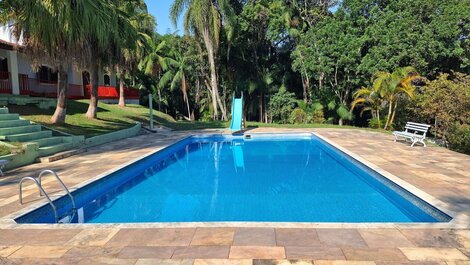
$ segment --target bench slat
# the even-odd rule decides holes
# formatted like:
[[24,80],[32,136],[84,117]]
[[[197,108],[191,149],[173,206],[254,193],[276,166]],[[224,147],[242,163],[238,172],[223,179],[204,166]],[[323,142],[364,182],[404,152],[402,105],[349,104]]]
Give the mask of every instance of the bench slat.
[[412,126],[407,125],[406,127],[405,125],[405,129],[413,130],[417,131],[426,132],[428,131],[428,128],[427,128]]
[[412,122],[407,122],[407,124],[416,125],[428,127],[431,127],[431,125],[418,123]]

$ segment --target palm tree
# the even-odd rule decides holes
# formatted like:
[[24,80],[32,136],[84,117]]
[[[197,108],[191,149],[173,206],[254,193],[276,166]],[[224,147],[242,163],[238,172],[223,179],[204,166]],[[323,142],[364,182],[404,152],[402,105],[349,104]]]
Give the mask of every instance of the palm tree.
[[379,127],[381,127],[380,122],[380,111],[383,104],[383,100],[380,95],[380,92],[373,87],[363,87],[357,90],[353,94],[353,100],[351,104],[351,111],[357,106],[362,106],[361,115],[366,111],[371,111],[372,115],[372,118],[377,119],[377,123]]
[[385,101],[388,106],[388,112],[384,129],[386,129],[393,124],[394,119],[399,100],[402,98],[412,98],[414,95],[414,89],[413,81],[420,78],[416,70],[412,67],[402,67],[397,69],[391,73],[387,72],[377,72],[373,77],[371,88],[362,88],[358,90],[353,94],[354,100],[352,103],[352,109],[357,105],[363,105],[368,106],[363,109],[363,111],[372,109],[373,117],[376,117],[380,125],[380,109]]
[[137,38],[128,40],[122,39],[120,40],[124,43],[116,56],[116,71],[119,75],[119,88],[120,90],[118,106],[125,107],[125,95],[124,86],[126,73],[134,74],[139,65],[139,64],[143,57],[148,46],[151,46],[151,37],[156,24],[154,17],[148,13],[146,3],[142,0],[125,1],[121,0],[117,1],[119,10],[129,15],[129,19],[131,24],[135,29],[137,33]]
[[167,58],[169,68],[162,77],[159,82],[158,87],[161,88],[165,87],[169,82],[172,90],[179,86],[183,96],[183,100],[186,104],[188,116],[186,117],[190,120],[192,120],[192,117],[190,109],[188,94],[187,92],[189,87],[187,79],[188,75],[190,64],[188,64],[187,58],[179,51],[175,50],[173,53],[173,58]]
[[376,76],[377,86],[380,86],[380,92],[382,96],[388,103],[388,111],[386,123],[383,129],[387,129],[393,122],[395,116],[396,110],[398,103],[401,98],[413,98],[415,88],[412,82],[420,77],[416,70],[412,67],[403,67],[395,69],[392,73],[380,73]]
[[[168,59],[165,55],[164,49],[166,46],[166,42],[157,40],[155,35],[154,37],[148,40],[147,44],[148,48],[145,55],[140,62],[138,67],[148,75],[157,75],[160,77],[161,72],[167,70],[167,63]],[[162,99],[161,96],[160,87],[156,85],[158,96],[158,108],[161,112],[161,103]]]
[[130,20],[129,14],[119,9],[119,1],[103,1],[103,4],[98,7],[106,11],[106,15],[96,21],[97,30],[85,33],[86,40],[83,46],[88,52],[89,56],[86,63],[90,69],[90,80],[92,87],[89,106],[85,115],[87,118],[94,119],[97,117],[98,93],[98,88],[99,70],[105,66],[112,66],[114,57],[119,53],[122,52],[122,48],[126,45],[131,46],[135,44],[131,40],[136,40],[137,32]]
[[212,97],[212,101],[214,112],[214,119],[218,119],[218,105],[221,111],[223,120],[227,119],[225,107],[222,103],[218,89],[217,74],[217,69],[215,61],[219,40],[220,29],[222,25],[222,19],[224,14],[228,14],[232,12],[230,2],[229,0],[221,0],[217,1],[213,0],[175,0],[171,7],[170,14],[173,21],[176,24],[177,19],[186,8],[186,12],[184,16],[184,27],[187,34],[192,33],[197,36],[201,36],[205,46],[207,53],[210,72],[210,83],[206,81],[206,85]]
[[57,104],[56,109],[51,119],[51,123],[65,123],[67,104],[68,77],[67,72],[74,60],[86,57],[86,52],[82,46],[85,41],[85,33],[99,30],[97,21],[106,16],[106,9],[100,8],[104,1],[89,0],[77,1],[73,0],[53,1],[31,0],[4,0],[0,2],[0,23],[11,25],[13,33],[16,39],[22,38],[26,53],[35,61],[45,61],[54,66],[58,72],[58,83]]

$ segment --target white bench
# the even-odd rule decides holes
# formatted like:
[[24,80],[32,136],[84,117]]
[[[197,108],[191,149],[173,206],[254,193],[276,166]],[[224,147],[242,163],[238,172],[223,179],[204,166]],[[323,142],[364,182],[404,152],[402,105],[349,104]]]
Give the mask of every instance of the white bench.
[[431,126],[430,125],[411,122],[407,122],[405,126],[405,131],[394,131],[393,134],[395,137],[395,143],[399,138],[399,137],[411,140],[412,142],[411,147],[413,147],[417,142],[422,143],[425,147],[426,145],[424,141],[426,137],[426,134],[428,130]]

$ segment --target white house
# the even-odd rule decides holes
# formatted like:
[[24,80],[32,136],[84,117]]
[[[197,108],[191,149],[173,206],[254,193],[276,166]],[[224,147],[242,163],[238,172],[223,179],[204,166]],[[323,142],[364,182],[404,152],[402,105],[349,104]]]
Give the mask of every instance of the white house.
[[[41,65],[39,71],[34,71],[31,65],[31,61],[21,51],[22,40],[17,41],[12,39],[8,27],[4,26],[0,28],[0,94],[8,94],[53,97],[57,97],[57,73],[49,65],[45,64]],[[68,79],[69,83],[67,97],[73,99],[89,98],[91,86],[89,80],[89,71],[81,71],[71,66],[68,70]],[[119,94],[119,90],[116,85],[116,74],[112,71],[101,71],[99,75],[99,88],[98,95],[100,99],[110,101],[117,101]],[[125,88],[126,101],[138,103],[139,93],[133,89]]]

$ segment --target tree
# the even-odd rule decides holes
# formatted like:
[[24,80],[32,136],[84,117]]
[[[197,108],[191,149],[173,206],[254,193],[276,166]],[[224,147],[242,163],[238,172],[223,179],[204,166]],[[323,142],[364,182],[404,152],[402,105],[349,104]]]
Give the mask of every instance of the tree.
[[371,111],[372,115],[372,118],[376,119],[378,124],[379,128],[381,127],[380,112],[382,108],[383,102],[384,102],[377,87],[371,86],[373,87],[363,87],[357,90],[353,94],[353,100],[351,104],[351,111],[358,106],[362,106],[361,115],[366,111]]
[[141,61],[145,55],[145,50],[150,50],[153,44],[152,39],[156,23],[154,17],[148,13],[146,3],[142,0],[134,0],[132,1],[118,1],[118,9],[127,14],[128,14],[130,23],[134,28],[137,34],[137,35],[134,39],[132,35],[129,35],[130,39],[118,39],[122,42],[120,50],[117,51],[116,57],[116,71],[119,75],[119,101],[118,105],[122,107],[126,106],[125,99],[125,78],[126,74],[131,74],[135,75]]
[[413,113],[413,117],[427,123],[436,124],[435,131],[436,136],[446,139],[449,130],[455,123],[460,124],[470,124],[470,75],[456,72],[449,74],[440,74],[437,79],[431,81],[427,80],[425,85],[421,87],[417,90],[416,95],[409,106],[409,111]]
[[13,33],[16,39],[22,38],[25,46],[24,51],[34,60],[32,62],[45,61],[56,67],[58,74],[58,86],[57,105],[54,113],[51,119],[51,123],[65,123],[67,104],[68,77],[67,72],[74,62],[78,59],[86,57],[87,53],[83,48],[86,38],[86,33],[96,31],[101,19],[107,16],[106,9],[101,9],[102,0],[97,1],[91,0],[76,1],[70,0],[59,1],[21,0],[5,0],[0,2],[0,19],[2,23],[11,25]]
[[214,112],[214,119],[218,119],[218,107],[221,111],[223,120],[227,119],[225,106],[221,100],[218,88],[217,73],[216,58],[219,41],[220,32],[222,25],[222,21],[224,14],[232,13],[231,6],[227,0],[216,1],[212,0],[175,0],[171,7],[170,14],[173,21],[176,24],[177,19],[186,8],[186,12],[184,16],[184,27],[186,32],[195,34],[197,36],[201,36],[207,52],[208,61],[210,68],[210,81],[206,80],[206,85],[212,96],[212,101]]
[[[166,45],[166,41],[157,39],[157,36],[154,35],[153,38],[149,39],[147,43],[147,49],[145,53],[138,66],[140,70],[144,71],[145,74],[158,76],[159,80],[163,71],[167,70],[167,64],[168,58],[166,53],[168,52],[164,50]],[[158,98],[158,108],[161,112],[161,104],[162,100],[161,93],[161,86],[156,86]]]
[[362,105],[366,108],[363,110],[373,110],[373,117],[377,118],[380,125],[380,109],[384,102],[388,105],[388,109],[386,121],[384,129],[388,129],[393,123],[398,104],[400,99],[413,98],[415,87],[412,82],[420,78],[420,77],[413,67],[403,67],[401,68],[397,68],[393,73],[385,72],[378,72],[374,75],[371,88],[362,88],[354,92],[354,100],[352,103],[352,109],[357,105]]
[[[107,11],[105,16],[96,19],[95,28],[91,31],[85,32],[85,41],[83,45],[90,55],[86,59],[85,63],[90,69],[90,80],[92,87],[89,106],[85,115],[87,118],[94,119],[97,117],[99,70],[105,66],[111,66],[116,55],[121,52],[123,47],[127,45],[132,48],[135,45],[135,40],[138,34],[136,28],[132,25],[129,13],[122,12],[118,5],[121,1],[110,1],[102,0],[103,4],[99,5],[100,1],[96,2],[99,8]],[[134,40],[134,43],[127,41]]]
[[158,85],[159,88],[163,88],[170,82],[170,89],[174,89],[179,86],[183,96],[183,100],[186,104],[188,117],[187,115],[187,120],[193,120],[190,109],[188,93],[189,86],[188,79],[188,74],[190,67],[188,63],[187,57],[178,50],[173,50],[172,57],[168,58],[167,57],[168,67],[167,71],[163,75]]

